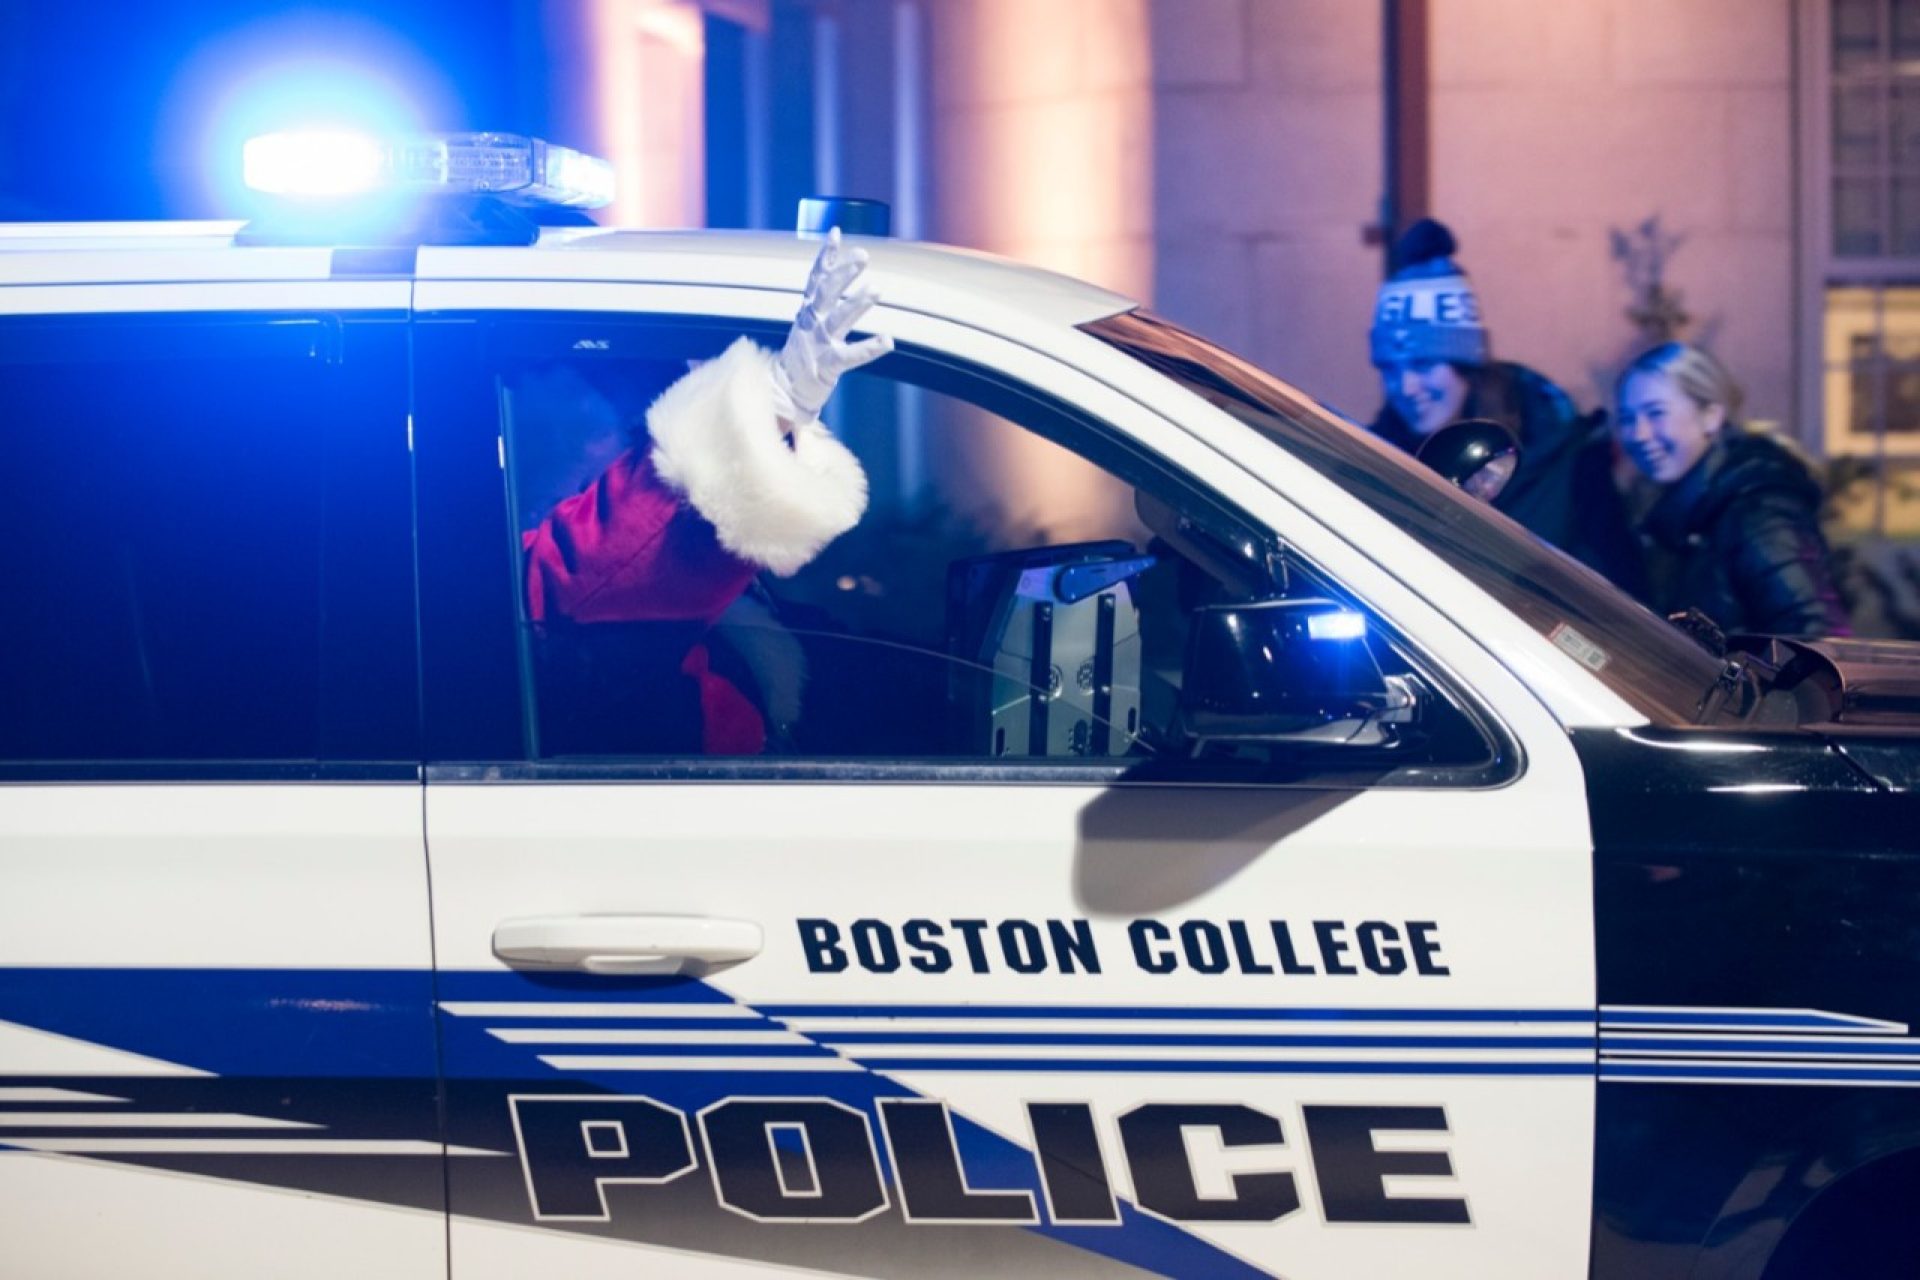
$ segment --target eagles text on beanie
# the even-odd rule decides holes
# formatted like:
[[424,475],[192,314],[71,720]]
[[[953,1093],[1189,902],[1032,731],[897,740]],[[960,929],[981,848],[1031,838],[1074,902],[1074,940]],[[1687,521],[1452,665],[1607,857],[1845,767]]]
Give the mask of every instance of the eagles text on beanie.
[[1431,219],[1422,219],[1404,232],[1394,246],[1391,258],[1392,274],[1379,291],[1370,336],[1371,360],[1379,367],[1401,362],[1438,360],[1465,365],[1484,365],[1490,358],[1489,341],[1475,293],[1466,275],[1451,259],[1458,246],[1445,225]]

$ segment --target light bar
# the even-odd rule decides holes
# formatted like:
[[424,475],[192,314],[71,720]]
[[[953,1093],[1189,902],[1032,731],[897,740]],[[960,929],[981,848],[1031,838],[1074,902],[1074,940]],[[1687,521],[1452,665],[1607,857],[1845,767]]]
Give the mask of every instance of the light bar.
[[359,134],[317,131],[272,133],[248,140],[243,151],[243,173],[248,187],[267,194],[300,198],[340,198],[377,193],[424,195],[491,195],[514,204],[593,208],[611,204],[615,194],[614,170],[606,160],[535,138],[503,133],[445,133],[382,138]]

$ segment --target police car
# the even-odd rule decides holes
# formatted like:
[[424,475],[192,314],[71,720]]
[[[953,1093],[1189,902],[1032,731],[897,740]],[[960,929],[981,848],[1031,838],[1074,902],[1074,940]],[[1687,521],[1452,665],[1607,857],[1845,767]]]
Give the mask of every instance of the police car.
[[[528,557],[555,509],[593,492],[661,391],[744,336],[778,348],[819,243],[801,235],[637,232],[540,223],[605,191],[598,162],[521,138],[473,136],[259,152],[269,186],[300,191],[346,163],[406,180],[412,197],[238,224],[0,225],[0,1020],[0,1275],[14,1277],[994,1275],[1702,1277],[1914,1274],[1920,1189],[1920,658],[1900,646],[1742,641],[1718,655],[1279,380],[1109,291],[970,252],[855,235],[884,294],[861,324],[894,350],[843,381],[827,416],[871,486],[861,521],[796,572],[761,574],[718,615],[556,621],[528,598]],[[758,736],[717,754],[685,725],[726,703]]]

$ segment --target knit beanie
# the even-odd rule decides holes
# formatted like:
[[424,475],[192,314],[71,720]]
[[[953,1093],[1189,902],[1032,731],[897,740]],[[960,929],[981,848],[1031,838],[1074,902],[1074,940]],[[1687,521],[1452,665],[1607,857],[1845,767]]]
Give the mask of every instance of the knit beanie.
[[1379,290],[1370,336],[1371,359],[1376,366],[1412,361],[1443,361],[1466,365],[1482,365],[1490,360],[1489,338],[1482,322],[1478,300],[1466,275],[1451,259],[1458,247],[1448,228],[1433,219],[1423,218],[1408,228],[1394,244],[1390,257],[1390,277]]

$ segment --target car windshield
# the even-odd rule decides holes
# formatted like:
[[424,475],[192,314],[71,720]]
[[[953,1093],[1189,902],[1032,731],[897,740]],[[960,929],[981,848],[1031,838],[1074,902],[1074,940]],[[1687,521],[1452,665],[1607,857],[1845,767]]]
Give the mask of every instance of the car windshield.
[[1723,666],[1696,643],[1595,573],[1403,453],[1330,413],[1300,392],[1245,361],[1151,313],[1135,310],[1085,324],[1082,329],[1149,365],[1263,434],[1409,533],[1582,664],[1617,694],[1656,723],[1692,724]]

